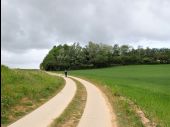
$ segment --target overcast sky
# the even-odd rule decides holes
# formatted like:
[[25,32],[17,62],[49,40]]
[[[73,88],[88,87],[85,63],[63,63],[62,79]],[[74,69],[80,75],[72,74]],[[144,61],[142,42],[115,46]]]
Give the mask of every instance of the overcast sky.
[[13,68],[38,68],[44,57],[53,46],[62,43],[67,43],[80,42],[80,44],[84,45],[88,43],[88,41],[93,41],[99,43],[104,43],[112,45],[116,43],[121,44],[128,44],[136,47],[140,45],[144,47],[159,48],[170,48],[170,0],[1,0],[1,27],[1,62]]

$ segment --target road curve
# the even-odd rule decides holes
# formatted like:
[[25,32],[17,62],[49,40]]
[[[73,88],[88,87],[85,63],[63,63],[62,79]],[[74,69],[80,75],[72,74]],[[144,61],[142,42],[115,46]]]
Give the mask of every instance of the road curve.
[[71,77],[81,82],[85,87],[87,91],[87,100],[83,115],[82,116],[79,122],[78,127],[115,127],[115,125],[112,125],[112,114],[109,107],[107,102],[103,95],[103,94],[96,86],[89,82],[82,79],[76,77],[70,76]]
[[[65,80],[66,82],[65,86],[57,95],[41,106],[35,110],[24,117],[20,119],[14,123],[8,126],[11,127],[46,127],[53,122],[53,120],[61,115],[61,114],[71,101],[73,98],[76,92],[77,87],[73,80],[66,78],[62,76]],[[47,72],[49,73],[47,74],[56,75],[58,74],[56,74]]]

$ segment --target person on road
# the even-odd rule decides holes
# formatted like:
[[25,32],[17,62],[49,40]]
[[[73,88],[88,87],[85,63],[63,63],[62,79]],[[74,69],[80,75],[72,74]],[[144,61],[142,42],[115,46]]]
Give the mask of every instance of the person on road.
[[65,77],[67,77],[67,70],[65,68],[64,74],[65,72]]

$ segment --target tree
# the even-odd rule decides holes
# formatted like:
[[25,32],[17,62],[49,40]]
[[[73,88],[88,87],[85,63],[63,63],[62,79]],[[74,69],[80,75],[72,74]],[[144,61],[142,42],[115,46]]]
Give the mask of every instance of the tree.
[[130,50],[128,45],[122,45],[120,48],[120,54],[123,56],[127,55]]
[[100,43],[100,44],[95,43],[90,41],[85,47],[80,47],[79,43],[75,43],[69,46],[67,44],[55,46],[51,49],[44,59],[40,65],[40,69],[47,70],[54,70],[75,69],[94,68],[103,67],[117,65],[142,64],[166,64],[170,63],[170,49],[165,48],[159,49],[155,48],[151,49],[147,47],[146,49],[145,49],[140,46],[136,49],[128,45],[124,45],[120,46],[117,43],[113,46],[108,45]]

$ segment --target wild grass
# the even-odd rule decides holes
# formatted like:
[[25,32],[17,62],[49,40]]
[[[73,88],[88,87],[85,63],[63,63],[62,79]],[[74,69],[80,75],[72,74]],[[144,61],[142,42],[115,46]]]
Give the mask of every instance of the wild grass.
[[10,69],[7,67],[3,65],[1,65],[1,111],[2,109],[1,116],[1,124],[5,125],[15,121],[16,120],[27,113],[34,109],[38,106],[57,93],[64,85],[64,81],[62,78],[50,76],[44,72],[32,70],[23,70],[15,69],[17,70]]
[[52,127],[75,127],[77,126],[80,119],[82,115],[84,110],[87,97],[87,93],[85,87],[78,81],[73,79],[76,83],[77,87],[77,90],[75,95],[73,99],[65,110],[61,115],[59,118],[55,119],[51,125],[49,126]]
[[87,70],[83,70],[71,71],[70,73],[71,75],[80,76],[100,84],[107,85],[114,94],[117,95],[125,96],[127,98],[131,100],[141,108],[147,116],[149,118],[159,124],[158,126],[166,127],[170,126],[170,65],[132,65],[130,66],[122,66],[109,68],[97,69]]

